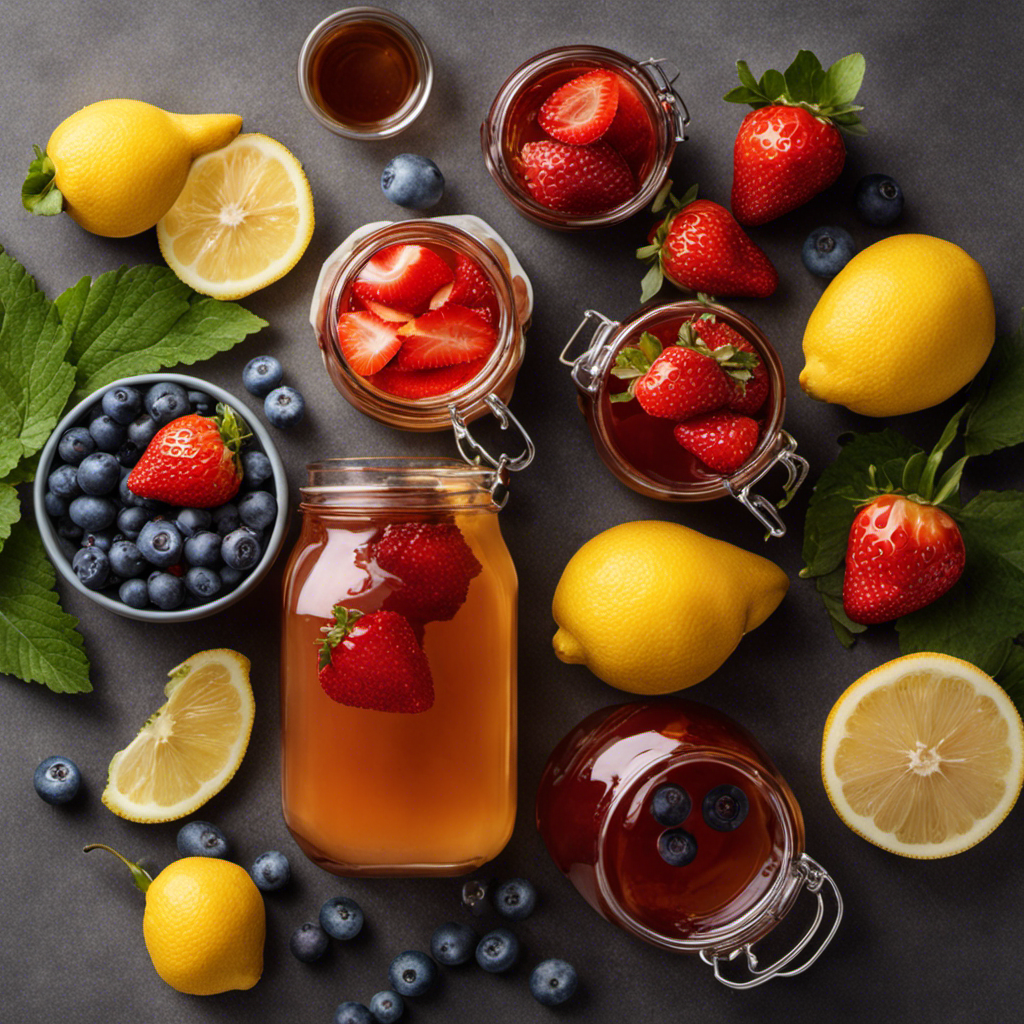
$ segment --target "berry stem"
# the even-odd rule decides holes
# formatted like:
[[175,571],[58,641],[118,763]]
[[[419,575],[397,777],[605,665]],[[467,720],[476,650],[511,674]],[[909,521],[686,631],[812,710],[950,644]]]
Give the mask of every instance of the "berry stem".
[[91,844],[83,847],[83,852],[89,852],[95,849],[102,849],[114,855],[128,868],[132,875],[133,882],[140,891],[146,893],[154,878],[137,863],[129,861],[117,851],[104,844]]

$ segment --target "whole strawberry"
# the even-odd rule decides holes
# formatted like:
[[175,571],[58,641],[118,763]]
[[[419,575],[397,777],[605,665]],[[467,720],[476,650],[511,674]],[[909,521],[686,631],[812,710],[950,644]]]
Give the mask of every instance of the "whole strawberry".
[[770,69],[758,82],[743,60],[736,63],[742,85],[727,93],[725,100],[755,107],[742,121],[734,146],[733,214],[740,223],[749,226],[764,224],[803,204],[837,180],[845,162],[845,147],[840,130],[853,134],[866,133],[856,113],[863,108],[853,103],[863,79],[866,61],[858,52],[842,58],[825,71],[813,53],[802,49],[784,74]]
[[676,425],[673,432],[678,443],[688,451],[695,455],[710,469],[717,473],[730,474],[739,469],[750,457],[757,445],[761,429],[755,420],[728,410],[720,410],[689,419]]
[[765,253],[749,239],[729,211],[713,201],[696,199],[698,186],[694,186],[679,200],[670,193],[672,182],[667,182],[651,208],[656,214],[668,204],[672,209],[652,231],[648,244],[637,250],[637,258],[653,264],[643,279],[641,301],[647,301],[659,291],[665,278],[681,289],[709,293],[720,296],[766,297],[775,292],[779,276]]
[[543,140],[524,144],[520,156],[520,166],[527,190],[537,203],[552,210],[573,215],[598,214],[617,207],[636,194],[636,186],[630,168],[620,154],[602,140],[586,145],[574,145],[552,140]]
[[433,684],[428,661],[409,622],[402,615],[382,609],[367,615],[339,604],[333,607],[334,624],[323,628],[324,638],[320,640],[319,681],[325,693],[333,700],[352,707],[394,713],[419,713],[428,710],[434,702]]
[[733,393],[727,403],[729,409],[747,416],[753,416],[764,407],[770,388],[768,373],[763,360],[750,342],[724,321],[715,317],[713,312],[695,318],[689,325],[695,336],[713,351],[728,347],[734,351],[754,354],[754,360],[746,375],[734,374]]
[[889,493],[877,497],[858,512],[849,533],[843,591],[843,606],[847,616],[855,622],[865,625],[887,622],[928,605],[948,591],[959,579],[965,567],[965,548],[959,528],[948,514],[936,506],[917,502],[901,495]]
[[244,426],[230,407],[219,404],[216,418],[191,414],[172,421],[158,431],[127,478],[127,488],[140,497],[192,508],[211,508],[227,502],[238,492],[243,476],[239,451],[248,434],[243,432]]

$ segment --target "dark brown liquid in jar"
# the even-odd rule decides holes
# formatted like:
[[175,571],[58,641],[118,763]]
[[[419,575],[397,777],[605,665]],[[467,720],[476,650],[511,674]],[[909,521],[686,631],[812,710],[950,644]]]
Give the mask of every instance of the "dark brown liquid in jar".
[[416,58],[408,42],[391,27],[370,21],[341,26],[324,40],[313,55],[309,74],[314,100],[334,120],[347,125],[371,125],[387,119],[401,109],[413,91],[419,74]]

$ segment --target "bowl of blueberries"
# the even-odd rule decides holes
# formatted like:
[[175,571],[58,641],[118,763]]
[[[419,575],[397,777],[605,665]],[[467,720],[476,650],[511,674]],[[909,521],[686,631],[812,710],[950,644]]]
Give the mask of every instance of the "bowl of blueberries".
[[[34,486],[35,515],[46,550],[60,574],[80,592],[117,614],[142,621],[181,622],[216,614],[249,593],[268,572],[283,544],[287,528],[288,496],[285,469],[267,430],[240,400],[214,384],[180,373],[138,375],[111,383],[75,406],[58,424],[42,452]],[[160,454],[185,452],[184,459],[170,458],[163,467],[147,449],[156,436]],[[127,483],[138,466],[133,482],[151,496],[136,495]],[[205,459],[190,464],[189,453],[197,445]],[[194,497],[203,488],[209,493],[202,501]],[[140,486],[145,469],[148,487]]]

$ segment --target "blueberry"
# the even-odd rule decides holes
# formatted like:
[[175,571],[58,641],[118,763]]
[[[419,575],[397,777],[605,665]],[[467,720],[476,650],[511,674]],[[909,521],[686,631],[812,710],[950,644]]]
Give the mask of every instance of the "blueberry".
[[280,362],[272,356],[263,355],[256,357],[248,362],[243,370],[242,377],[243,384],[250,393],[259,397],[263,397],[280,385],[283,378],[283,368]]
[[48,515],[52,517],[57,518],[67,514],[68,508],[68,502],[66,499],[59,497],[49,490],[44,495],[44,507]]
[[218,567],[221,562],[221,551],[222,539],[219,534],[207,531],[202,531],[188,538],[184,544],[184,556],[187,563],[191,566],[199,566],[212,569]]
[[116,458],[111,454],[100,452],[89,455],[82,461],[77,470],[77,481],[80,489],[85,495],[100,496],[107,495],[118,487],[120,480],[120,467]]
[[663,860],[670,865],[681,867],[691,863],[697,854],[697,846],[695,838],[689,833],[680,828],[666,830],[658,839],[658,851]]
[[303,397],[296,389],[287,386],[276,388],[267,395],[264,402],[264,412],[271,425],[280,429],[290,429],[302,421],[305,411],[305,405]]
[[475,916],[481,916],[486,911],[489,882],[474,879],[463,883],[461,894],[461,901],[464,907],[469,910]]
[[176,564],[181,558],[183,547],[183,541],[180,533],[174,524],[165,520],[152,520],[143,526],[136,541],[138,548],[146,560],[155,566],[165,568]]
[[519,940],[512,932],[504,928],[498,928],[484,936],[477,946],[475,955],[478,963],[488,973],[502,973],[510,969],[518,958],[520,950]]
[[48,490],[59,498],[69,501],[82,493],[77,478],[77,467],[69,464],[60,466],[51,472],[47,481]]
[[63,461],[73,466],[78,466],[86,456],[96,451],[96,443],[89,431],[83,427],[72,427],[64,433],[58,445],[58,454]]
[[435,960],[446,966],[455,966],[468,962],[473,956],[478,939],[474,930],[465,924],[449,922],[436,928],[431,937],[431,952]]
[[36,792],[46,802],[55,805],[65,804],[73,800],[79,790],[81,782],[81,774],[74,762],[65,757],[51,756],[42,761],[35,770],[33,780]]
[[112,530],[106,529],[104,530],[85,532],[82,537],[80,542],[82,547],[90,546],[94,546],[102,550],[109,555],[115,536]]
[[713,788],[704,798],[702,809],[705,822],[713,829],[720,831],[731,831],[739,827],[745,819],[749,810],[749,801],[743,791],[735,786],[726,784]]
[[252,491],[241,498],[237,504],[239,516],[242,523],[256,530],[261,530],[267,528],[273,524],[276,518],[278,509],[276,498],[270,493],[266,491]]
[[275,850],[262,853],[256,858],[250,871],[251,876],[258,889],[263,892],[271,892],[276,891],[284,887],[290,879],[290,865],[286,856]]
[[211,568],[203,567],[191,567],[184,576],[184,583],[186,590],[194,596],[202,600],[211,600],[222,590],[222,582],[218,573]]
[[102,397],[101,404],[103,412],[118,423],[127,426],[139,415],[143,407],[143,401],[141,393],[133,387],[122,385],[110,389]]
[[817,276],[826,277],[833,277],[841,271],[854,255],[856,250],[852,236],[844,229],[834,226],[818,227],[809,234],[802,247],[802,258],[806,269]]
[[221,549],[221,557],[227,566],[240,570],[248,570],[257,564],[262,554],[262,546],[257,537],[248,529],[242,527],[233,531],[224,537]]
[[162,427],[177,419],[189,415],[191,408],[183,391],[182,396],[172,393],[168,393],[161,396],[152,404],[150,415],[158,427]]
[[370,1002],[369,1007],[378,1024],[393,1024],[402,1017],[404,1010],[404,1003],[401,996],[395,991],[385,990],[375,994]]
[[67,540],[76,540],[80,538],[83,532],[82,528],[73,521],[70,515],[66,515],[61,517],[58,522],[57,529],[58,536]]
[[147,580],[147,591],[150,602],[162,610],[172,610],[180,606],[184,601],[186,592],[183,580],[169,573],[157,571],[150,574]]
[[129,540],[118,540],[112,544],[109,554],[110,569],[117,575],[125,580],[141,576],[147,570],[147,564],[136,544]]
[[166,507],[162,503],[154,499],[141,498],[129,489],[127,482],[129,473],[126,469],[122,474],[118,490],[118,495],[124,507],[140,507],[154,513]]
[[257,488],[271,479],[273,474],[272,465],[268,457],[262,452],[253,450],[242,453],[243,479],[243,485],[250,490]]
[[557,1006],[569,1000],[576,991],[578,980],[575,969],[567,961],[552,958],[542,961],[533,971],[530,978],[530,992],[544,1006]]
[[317,923],[307,922],[298,927],[293,933],[290,940],[290,948],[293,955],[302,962],[311,963],[321,958],[328,948],[329,938]]
[[71,501],[69,508],[69,515],[72,521],[84,530],[95,531],[104,530],[115,522],[118,510],[114,502],[106,498],[91,496],[80,496]]
[[857,185],[854,199],[856,211],[859,217],[870,225],[884,226],[896,221],[902,212],[904,204],[903,192],[898,183],[888,175],[873,173],[862,178]]
[[241,524],[237,506],[232,503],[226,503],[213,510],[212,517],[213,526],[217,533],[222,537],[237,529]]
[[143,453],[143,449],[130,440],[126,440],[118,449],[115,456],[120,466],[131,468],[134,467],[141,457]]
[[232,589],[239,584],[246,574],[242,571],[228,566],[223,566],[218,570],[223,585],[223,589],[228,590]]
[[89,426],[89,432],[95,442],[97,448],[100,452],[115,453],[127,438],[127,428],[104,413],[92,421]]
[[209,530],[212,522],[212,514],[205,509],[187,508],[182,508],[175,518],[175,524],[184,538],[190,538],[199,532]]
[[358,935],[364,924],[364,914],[358,903],[346,897],[333,897],[324,903],[320,910],[319,919],[321,927],[333,938],[345,941],[350,940]]
[[191,409],[196,414],[207,416],[212,416],[216,410],[216,401],[210,396],[204,392],[196,390],[188,390],[187,396]]
[[174,396],[185,411],[180,414],[183,415],[188,412],[188,398],[187,391],[176,383],[165,381],[156,384],[150,387],[145,396],[144,401],[145,408],[148,414],[155,419],[157,418],[152,411],[156,402],[168,395]]
[[437,972],[436,965],[430,957],[420,951],[407,950],[395,957],[389,966],[388,975],[392,988],[401,995],[415,997],[425,994],[434,984]]
[[493,899],[496,910],[505,917],[514,920],[522,920],[528,917],[536,907],[537,893],[533,885],[524,879],[517,878],[505,882],[495,891]]
[[106,585],[110,572],[110,566],[107,554],[99,548],[90,546],[80,549],[75,555],[72,561],[72,568],[80,582],[87,588],[91,590],[100,590]]
[[212,823],[197,820],[186,823],[177,833],[176,845],[179,852],[183,857],[197,856],[219,858],[226,858],[229,854],[229,844],[223,832]]
[[156,434],[160,428],[148,413],[143,413],[129,424],[127,430],[127,440],[143,451]]
[[374,1018],[370,1011],[364,1004],[353,1001],[347,1001],[340,1004],[336,1009],[333,1019],[333,1024],[374,1024]]
[[152,517],[152,513],[140,507],[131,506],[122,509],[118,514],[116,522],[117,528],[128,540],[132,541],[136,540],[142,528]]
[[651,799],[650,810],[652,815],[658,823],[668,827],[679,826],[688,816],[692,807],[692,801],[687,792],[679,786],[671,784],[664,784],[655,790]]
[[122,602],[130,607],[137,609],[146,608],[149,604],[148,586],[145,580],[135,578],[126,580],[119,586],[118,597]]
[[379,183],[386,198],[397,205],[416,210],[421,210],[435,205],[443,195],[445,183],[442,173],[432,160],[415,154],[399,154],[386,164]]

